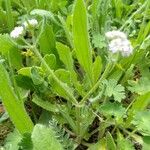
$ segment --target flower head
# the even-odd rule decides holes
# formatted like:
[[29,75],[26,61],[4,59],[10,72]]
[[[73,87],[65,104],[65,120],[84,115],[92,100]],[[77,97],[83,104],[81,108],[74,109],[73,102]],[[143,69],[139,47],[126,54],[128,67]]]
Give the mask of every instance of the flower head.
[[38,21],[35,19],[31,19],[23,23],[23,26],[26,28],[32,27],[33,28],[37,26],[38,25]]
[[16,39],[23,35],[24,33],[24,28],[21,26],[17,27],[14,28],[14,29],[10,34],[11,37],[15,39]]
[[109,51],[111,51],[113,53],[121,52],[122,56],[128,56],[132,54],[133,48],[130,42],[127,38],[126,34],[120,31],[112,31],[108,32],[105,34],[109,41]]

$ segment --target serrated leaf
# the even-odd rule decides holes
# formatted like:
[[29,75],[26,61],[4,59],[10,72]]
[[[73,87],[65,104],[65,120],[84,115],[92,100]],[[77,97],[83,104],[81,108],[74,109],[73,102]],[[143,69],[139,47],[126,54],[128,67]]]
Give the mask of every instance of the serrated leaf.
[[36,124],[34,128],[31,136],[33,143],[33,150],[43,150],[41,149],[48,150],[53,150],[51,149],[58,150],[63,150],[63,147],[62,146],[55,136],[55,133],[54,133],[52,128],[51,127],[47,127],[43,125],[39,124]]
[[111,116],[109,117],[113,116],[117,118],[115,119],[118,120],[122,117],[125,117],[125,110],[124,106],[123,108],[121,104],[114,102],[115,103],[108,102],[104,104],[99,108],[99,111],[105,116]]
[[144,135],[150,136],[150,128],[149,124],[150,120],[150,111],[140,111],[142,112],[138,112],[136,113],[132,122],[137,128],[138,130],[142,132],[143,136]]
[[105,95],[109,97],[113,96],[115,101],[121,102],[121,100],[125,98],[125,91],[124,87],[120,84],[117,84],[117,81],[113,79],[111,79],[107,81],[106,79],[103,83],[106,85]]
[[88,24],[86,8],[85,4],[83,0],[76,0],[75,6],[73,14],[73,34],[75,50],[77,58],[81,66],[83,67],[85,71],[88,75],[89,78],[92,82],[92,52],[90,47],[90,43],[88,31]]
[[105,47],[106,47],[105,37],[99,34],[100,33],[97,33],[93,34],[92,43],[95,45],[93,46],[101,49]]
[[150,82],[149,78],[145,77],[143,77],[138,80],[137,81],[129,80],[128,83],[130,86],[127,88],[132,92],[134,92],[140,95],[144,95],[146,93],[150,91],[150,87],[149,82]]

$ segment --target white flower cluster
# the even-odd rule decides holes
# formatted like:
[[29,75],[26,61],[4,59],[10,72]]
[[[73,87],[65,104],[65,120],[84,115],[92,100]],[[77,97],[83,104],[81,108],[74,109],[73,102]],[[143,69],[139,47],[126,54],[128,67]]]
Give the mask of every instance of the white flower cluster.
[[32,27],[33,28],[37,26],[38,25],[38,21],[36,19],[32,19],[30,20],[29,20],[23,23],[23,26],[26,28]]
[[132,54],[133,50],[133,48],[130,42],[127,38],[126,34],[120,31],[112,31],[108,32],[105,34],[109,41],[110,41],[109,46],[109,50],[113,53],[121,52],[122,56],[128,56]]
[[22,26],[15,27],[11,32],[10,35],[12,38],[16,39],[25,34],[25,30],[29,28],[29,27],[34,28],[38,25],[38,21],[35,19],[30,19],[32,20],[25,21],[22,25]]

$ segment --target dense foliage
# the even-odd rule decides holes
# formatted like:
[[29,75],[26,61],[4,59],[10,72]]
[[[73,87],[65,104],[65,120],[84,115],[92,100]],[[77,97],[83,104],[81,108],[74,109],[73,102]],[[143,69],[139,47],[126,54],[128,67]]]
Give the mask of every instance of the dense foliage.
[[84,149],[93,150],[137,150],[135,149],[149,150],[150,142],[150,112],[149,108],[150,100],[150,41],[150,0],[29,0],[0,0],[0,100],[6,109],[0,115],[0,123],[3,124],[10,118],[14,126],[13,132],[10,132],[1,146],[1,150],[64,150],[80,150]]

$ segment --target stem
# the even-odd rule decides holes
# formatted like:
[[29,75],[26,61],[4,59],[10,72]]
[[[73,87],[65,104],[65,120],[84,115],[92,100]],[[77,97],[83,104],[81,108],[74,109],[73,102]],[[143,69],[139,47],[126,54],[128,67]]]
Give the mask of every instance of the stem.
[[80,144],[81,140],[81,124],[80,126],[81,122],[80,124],[81,118],[80,111],[80,107],[76,107],[76,117],[77,123],[76,121],[77,133],[77,140]]
[[57,78],[53,71],[54,70],[51,70],[45,61],[42,57],[37,48],[35,47],[37,46],[31,46],[31,48],[33,51],[37,56],[40,60],[48,71],[48,72],[52,77],[55,81],[61,88],[65,93],[68,97],[71,102],[75,105],[78,105],[78,103],[74,96],[72,96],[74,95],[69,92],[71,91],[69,91],[64,87],[64,83]]
[[79,104],[81,107],[89,97],[99,86],[102,81],[107,77],[110,72],[111,68],[112,70],[114,65],[111,63],[113,62],[109,62],[107,65],[105,70],[101,77],[97,82],[85,96],[84,98],[83,96],[83,98]]

